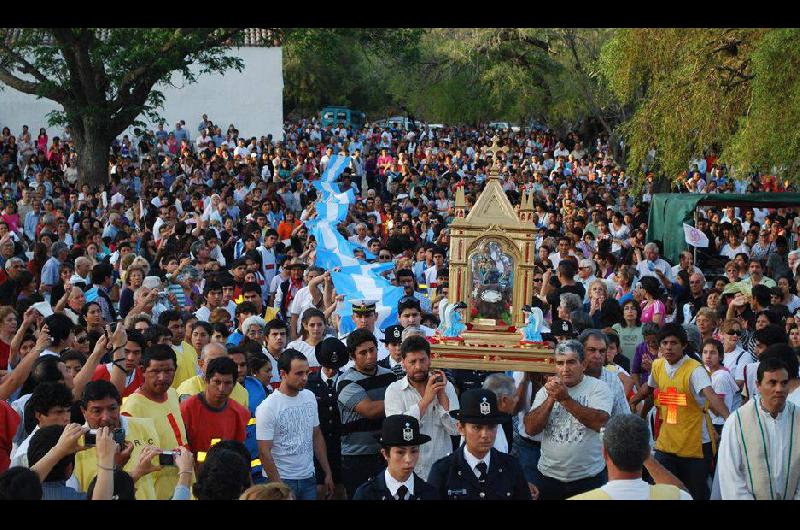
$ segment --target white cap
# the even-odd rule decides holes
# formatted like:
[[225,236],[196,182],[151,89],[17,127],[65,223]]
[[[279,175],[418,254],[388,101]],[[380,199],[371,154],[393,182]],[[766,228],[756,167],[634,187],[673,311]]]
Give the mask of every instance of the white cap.
[[159,289],[161,286],[161,279],[157,276],[148,276],[143,279],[142,287],[150,289]]

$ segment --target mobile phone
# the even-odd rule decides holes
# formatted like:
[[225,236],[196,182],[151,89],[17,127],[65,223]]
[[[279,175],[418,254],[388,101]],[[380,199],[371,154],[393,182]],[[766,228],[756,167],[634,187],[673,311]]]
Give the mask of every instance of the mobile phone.
[[124,430],[120,428],[114,430],[112,435],[114,440],[118,445],[123,446],[125,443],[125,439],[126,435]]
[[175,466],[174,452],[167,452],[159,454],[159,466]]
[[87,446],[95,446],[96,444],[96,431],[92,430],[93,431],[86,432],[84,435],[84,445]]

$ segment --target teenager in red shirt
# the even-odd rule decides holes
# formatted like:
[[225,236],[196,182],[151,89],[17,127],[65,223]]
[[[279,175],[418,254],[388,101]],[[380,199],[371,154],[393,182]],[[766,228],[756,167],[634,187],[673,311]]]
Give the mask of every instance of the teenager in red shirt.
[[220,357],[210,361],[205,373],[207,385],[204,392],[197,394],[182,402],[180,406],[190,450],[194,453],[208,451],[213,439],[245,441],[247,425],[251,415],[246,408],[229,398],[237,381],[238,369],[234,361],[227,357]]
[[100,364],[95,370],[92,381],[102,380],[111,381],[111,371],[115,363],[126,371],[125,387],[123,392],[121,393],[123,398],[128,396],[141,387],[144,382],[144,377],[140,362],[145,343],[143,336],[137,331],[132,329],[127,331],[127,341],[124,347],[124,359],[119,359],[112,363]]

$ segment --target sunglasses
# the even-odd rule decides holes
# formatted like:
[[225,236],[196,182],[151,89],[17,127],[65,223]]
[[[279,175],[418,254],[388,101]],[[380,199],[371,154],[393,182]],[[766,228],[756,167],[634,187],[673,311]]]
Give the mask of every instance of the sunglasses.
[[738,336],[742,335],[741,330],[737,329],[736,330],[732,330],[727,332],[726,334],[731,335]]

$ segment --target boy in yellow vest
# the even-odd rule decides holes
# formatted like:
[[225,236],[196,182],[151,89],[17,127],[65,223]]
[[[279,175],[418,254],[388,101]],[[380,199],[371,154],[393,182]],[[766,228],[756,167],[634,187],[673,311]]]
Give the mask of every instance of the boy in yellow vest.
[[[635,414],[623,414],[611,417],[604,427],[602,455],[606,463],[609,481],[604,486],[572,497],[568,500],[692,500],[682,483],[652,457],[649,439],[649,429],[646,421]],[[642,469],[644,465],[657,484],[651,485],[642,480]]]
[[709,490],[707,482],[713,450],[711,436],[715,433],[707,412],[709,408],[718,416],[728,418],[729,412],[723,401],[714,393],[708,373],[699,361],[686,355],[684,351],[688,343],[686,332],[680,324],[672,323],[662,327],[658,334],[659,358],[653,361],[649,379],[631,400],[631,409],[658,390],[655,402],[663,419],[656,441],[655,458],[686,485],[693,498],[697,500],[709,500]]

